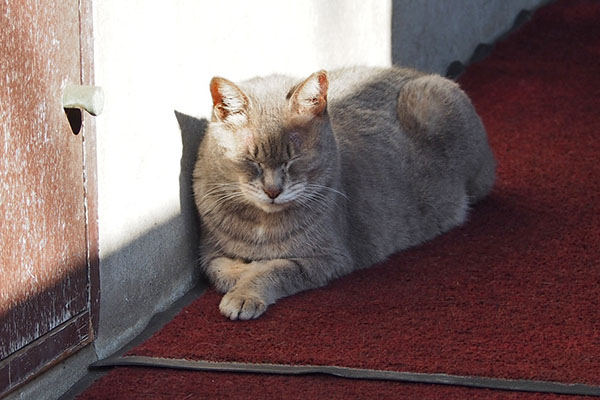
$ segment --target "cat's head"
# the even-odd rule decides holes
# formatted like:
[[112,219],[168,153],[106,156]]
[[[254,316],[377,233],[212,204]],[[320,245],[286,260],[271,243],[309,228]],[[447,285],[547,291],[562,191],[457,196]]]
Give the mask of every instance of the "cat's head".
[[216,77],[211,80],[210,90],[213,101],[212,120],[207,133],[218,156],[215,167],[225,172],[220,179],[227,178],[230,191],[239,195],[230,194],[231,201],[243,201],[270,213],[280,211],[292,205],[309,205],[318,201],[337,161],[337,153],[327,114],[327,94],[329,83],[326,71],[319,71],[298,84],[286,77],[276,76],[249,81],[239,86],[224,78]]

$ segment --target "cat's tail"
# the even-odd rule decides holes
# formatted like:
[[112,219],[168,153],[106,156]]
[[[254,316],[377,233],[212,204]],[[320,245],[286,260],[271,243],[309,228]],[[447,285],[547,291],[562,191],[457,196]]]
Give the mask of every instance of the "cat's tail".
[[451,132],[460,126],[461,122],[460,110],[462,106],[464,94],[456,83],[440,76],[431,74],[411,79],[405,82],[398,95],[397,112],[399,121],[405,132],[417,140],[428,140],[434,137],[436,141],[443,140],[443,136],[449,131]]

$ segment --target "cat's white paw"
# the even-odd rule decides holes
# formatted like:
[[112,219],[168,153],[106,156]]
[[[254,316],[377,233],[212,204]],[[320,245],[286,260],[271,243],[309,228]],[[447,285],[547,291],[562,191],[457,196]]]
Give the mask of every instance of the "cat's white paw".
[[234,290],[225,294],[222,299],[219,306],[220,312],[225,316],[232,320],[247,320],[257,318],[265,312],[267,308],[267,304],[261,297],[246,290]]

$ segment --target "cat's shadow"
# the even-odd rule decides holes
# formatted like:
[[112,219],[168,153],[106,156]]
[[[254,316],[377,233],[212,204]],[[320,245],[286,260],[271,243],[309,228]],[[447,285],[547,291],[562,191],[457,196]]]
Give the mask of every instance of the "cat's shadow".
[[180,128],[182,144],[182,152],[180,164],[179,187],[180,185],[180,204],[181,212],[184,222],[187,236],[193,241],[196,246],[199,242],[199,222],[193,196],[192,181],[192,175],[197,156],[198,149],[209,123],[207,119],[190,116],[175,110],[174,112]]

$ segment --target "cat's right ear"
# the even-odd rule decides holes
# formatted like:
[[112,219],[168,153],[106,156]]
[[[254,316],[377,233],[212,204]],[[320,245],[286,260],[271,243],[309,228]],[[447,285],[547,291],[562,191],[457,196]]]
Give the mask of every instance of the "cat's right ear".
[[213,77],[210,83],[210,90],[213,102],[213,109],[212,120],[229,124],[238,125],[244,125],[247,121],[249,100],[242,90],[232,82],[224,78],[218,77]]

